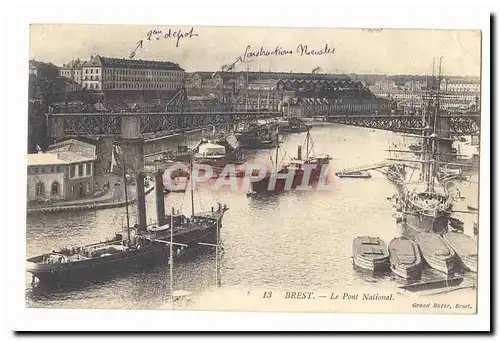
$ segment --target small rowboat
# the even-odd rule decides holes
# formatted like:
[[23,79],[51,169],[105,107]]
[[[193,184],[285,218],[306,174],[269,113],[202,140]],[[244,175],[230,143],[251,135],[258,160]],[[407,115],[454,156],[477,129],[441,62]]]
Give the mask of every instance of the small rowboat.
[[352,172],[337,172],[335,175],[341,178],[371,178],[371,174],[369,172],[363,171],[356,171]]
[[354,239],[353,244],[353,263],[358,267],[376,272],[386,271],[389,267],[389,253],[386,245],[384,241],[377,237],[363,236]]
[[474,211],[478,211],[478,208],[471,206],[467,205],[468,210]]
[[415,236],[415,240],[418,245],[425,260],[430,267],[447,274],[453,271],[455,267],[455,253],[444,241],[438,234],[427,232],[422,232]]
[[394,238],[389,244],[389,250],[391,267],[391,271],[397,275],[406,279],[418,278],[421,276],[422,268],[422,261],[418,245],[406,238]]
[[464,267],[468,270],[473,272],[477,272],[477,245],[474,238],[462,233],[456,233],[450,232],[444,234],[443,237],[444,241],[454,250],[461,262]]

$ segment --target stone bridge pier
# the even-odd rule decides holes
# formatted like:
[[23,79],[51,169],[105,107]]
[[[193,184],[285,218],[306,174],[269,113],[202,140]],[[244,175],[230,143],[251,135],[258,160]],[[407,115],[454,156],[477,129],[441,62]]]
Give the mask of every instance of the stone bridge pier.
[[115,143],[121,147],[125,156],[125,164],[127,172],[131,174],[136,174],[139,172],[144,172],[144,140],[142,137],[141,130],[140,117],[131,115],[123,115],[121,122],[121,135],[117,138]]
[[437,132],[436,132],[438,136],[450,140],[437,140],[436,148],[438,154],[437,159],[440,161],[448,162],[452,160],[452,146],[453,142],[451,139],[451,133],[450,135],[451,129],[450,118],[446,117],[439,117],[437,123]]

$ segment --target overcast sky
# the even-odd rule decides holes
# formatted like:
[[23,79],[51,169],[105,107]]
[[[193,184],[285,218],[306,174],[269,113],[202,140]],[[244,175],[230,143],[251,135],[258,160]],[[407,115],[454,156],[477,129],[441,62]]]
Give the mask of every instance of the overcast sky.
[[[128,58],[135,49],[139,40],[145,41],[136,51],[135,59],[158,60],[167,60],[175,62],[188,71],[209,71],[220,70],[222,65],[233,62],[239,57],[243,57],[247,47],[256,52],[263,48],[268,51],[291,50],[291,54],[283,56],[251,57],[249,63],[237,63],[235,70],[266,70],[290,72],[310,72],[318,66],[325,73],[390,74],[431,74],[433,57],[443,56],[443,75],[480,75],[480,57],[481,35],[479,31],[439,30],[406,30],[396,29],[377,31],[370,31],[357,29],[277,28],[195,27],[192,38],[183,38],[178,41],[175,37],[164,38],[170,28],[174,31],[190,32],[191,27],[102,25],[45,25],[31,25],[30,58],[60,65],[76,58],[88,59],[91,54],[119,58]],[[335,52],[321,55],[303,55],[297,50],[298,44],[307,45],[309,50],[325,50],[326,45]],[[162,31],[147,40],[148,30]]]

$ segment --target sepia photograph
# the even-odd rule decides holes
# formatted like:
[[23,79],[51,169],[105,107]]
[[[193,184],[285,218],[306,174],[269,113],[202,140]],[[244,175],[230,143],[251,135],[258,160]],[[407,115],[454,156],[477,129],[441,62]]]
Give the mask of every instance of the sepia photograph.
[[28,310],[106,309],[246,312],[477,315],[481,251],[480,232],[489,233],[490,225],[479,224],[485,203],[480,198],[483,141],[481,127],[483,94],[482,59],[483,32],[479,29],[297,27],[140,24],[31,23],[29,27],[27,144],[26,149],[26,216],[24,299]]

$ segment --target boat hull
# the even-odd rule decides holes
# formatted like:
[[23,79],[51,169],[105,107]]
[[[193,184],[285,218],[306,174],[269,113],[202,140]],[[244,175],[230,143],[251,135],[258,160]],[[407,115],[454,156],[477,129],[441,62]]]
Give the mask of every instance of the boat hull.
[[[86,260],[67,263],[51,264],[45,264],[31,261],[28,259],[26,270],[34,276],[39,279],[40,282],[66,284],[86,280],[91,280],[111,277],[134,270],[140,270],[158,265],[168,260],[169,256],[169,248],[168,244],[153,241],[154,239],[165,240],[170,240],[170,233],[166,231],[162,232],[157,232],[153,239],[148,243],[149,245],[137,250],[131,250],[103,257],[91,258]],[[211,226],[204,229],[194,229],[184,232],[181,231],[174,235],[174,242],[187,245],[186,252],[200,248],[199,242],[210,243],[217,243],[217,224],[215,223]],[[220,235],[221,222],[223,213],[216,217],[217,212],[213,212],[214,217],[219,218],[219,222],[218,226]],[[174,246],[175,255],[180,250],[179,246]]]
[[368,270],[374,272],[374,273],[385,272],[389,270],[390,265],[388,255],[386,258],[375,260],[371,258],[367,258],[360,255],[353,255],[353,261],[354,265],[365,270]]
[[353,242],[353,262],[354,266],[377,273],[388,271],[390,266],[389,257],[389,253],[386,245],[380,238],[365,236],[355,238]]
[[447,244],[451,248],[455,251],[458,261],[462,267],[468,270],[473,272],[477,272],[477,266],[478,262],[477,255],[477,245],[473,238],[470,237],[461,233],[450,232],[443,234],[443,239]]
[[455,253],[444,241],[438,234],[424,232],[419,234],[414,238],[419,247],[423,258],[430,267],[436,270],[443,272],[447,274],[452,273],[456,266],[455,257]]
[[407,279],[421,278],[422,270],[422,260],[420,255],[420,251],[417,244],[408,239],[396,238],[389,243],[389,250],[391,267],[391,271],[398,276]]
[[418,232],[433,232],[440,233],[446,231],[448,227],[448,215],[442,214],[444,215],[431,216],[413,212],[407,209],[405,216],[405,222],[408,227]]
[[133,269],[140,269],[153,266],[159,261],[165,259],[165,254],[166,250],[165,246],[156,245],[142,250],[136,250],[99,258],[93,258],[83,261],[59,264],[40,264],[29,262],[27,264],[27,271],[44,283],[72,283],[84,280],[89,280],[109,277],[124,271],[129,271]]
[[255,134],[249,133],[235,133],[234,135],[237,141],[240,148],[247,149],[263,149],[274,148],[276,145],[276,141],[272,140],[265,139]]
[[[261,180],[251,183],[252,189],[253,191],[258,193],[273,192],[282,192],[288,190],[293,190],[302,185],[304,178],[304,171],[297,171],[294,175],[291,184],[290,189],[286,188],[287,183],[287,179],[279,178],[276,179],[275,184],[273,178],[277,173],[269,173]],[[311,173],[308,183],[305,184],[306,186],[318,181],[320,177],[320,171],[317,169],[313,169]],[[285,176],[286,172],[279,172],[278,174]],[[271,184],[271,188],[269,187]]]

